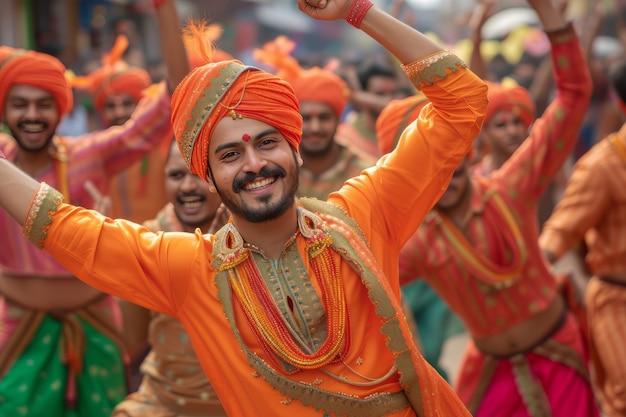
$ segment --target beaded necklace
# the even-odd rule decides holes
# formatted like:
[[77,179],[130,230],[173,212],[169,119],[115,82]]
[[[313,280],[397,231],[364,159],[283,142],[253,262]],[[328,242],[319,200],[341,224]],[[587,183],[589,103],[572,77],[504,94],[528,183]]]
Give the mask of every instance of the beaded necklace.
[[331,363],[340,361],[347,351],[349,344],[349,319],[343,279],[337,267],[334,257],[334,252],[331,247],[333,240],[329,232],[322,226],[307,223],[315,220],[299,215],[300,231],[305,239],[307,252],[313,274],[318,282],[326,313],[327,337],[316,352],[303,351],[303,347],[295,339],[292,331],[277,307],[248,248],[244,246],[242,237],[231,223],[227,225],[220,231],[227,234],[223,242],[225,247],[221,250],[223,262],[219,271],[226,271],[236,300],[241,305],[247,321],[266,352],[274,355],[299,369],[317,369]]
[[487,284],[497,289],[507,288],[515,283],[521,277],[520,273],[528,256],[520,229],[511,212],[498,193],[492,193],[491,198],[495,204],[486,206],[484,218],[493,220],[499,218],[504,220],[505,226],[499,228],[512,252],[512,259],[509,265],[502,266],[495,263],[476,249],[474,245],[470,242],[466,238],[447,216],[440,215],[442,230],[450,245],[456,252],[464,266],[466,266],[471,274],[478,277]]

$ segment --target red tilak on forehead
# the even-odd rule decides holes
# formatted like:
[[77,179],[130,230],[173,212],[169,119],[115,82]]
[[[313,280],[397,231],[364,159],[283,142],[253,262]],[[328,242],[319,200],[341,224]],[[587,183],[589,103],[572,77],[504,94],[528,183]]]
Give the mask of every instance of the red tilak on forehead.
[[249,134],[245,133],[242,135],[242,139],[244,142],[248,142],[251,138],[251,136]]

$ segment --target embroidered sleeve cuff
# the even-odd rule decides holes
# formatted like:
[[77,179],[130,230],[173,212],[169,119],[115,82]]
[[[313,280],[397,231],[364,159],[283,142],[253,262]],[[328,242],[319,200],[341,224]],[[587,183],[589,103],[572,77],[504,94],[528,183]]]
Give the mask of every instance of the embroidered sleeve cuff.
[[563,28],[551,31],[546,31],[546,34],[552,44],[557,44],[568,43],[573,39],[577,37],[577,34],[572,23],[568,22]]
[[52,221],[52,216],[58,209],[63,200],[63,195],[59,192],[45,183],[41,183],[32,201],[25,221],[23,227],[23,232],[29,241],[40,249],[43,249],[43,242],[46,237],[48,229]]
[[467,65],[458,57],[449,51],[440,51],[416,61],[401,66],[403,70],[416,88],[420,88],[425,86],[434,84],[438,80],[444,78],[451,72],[455,72],[460,68],[467,68]]

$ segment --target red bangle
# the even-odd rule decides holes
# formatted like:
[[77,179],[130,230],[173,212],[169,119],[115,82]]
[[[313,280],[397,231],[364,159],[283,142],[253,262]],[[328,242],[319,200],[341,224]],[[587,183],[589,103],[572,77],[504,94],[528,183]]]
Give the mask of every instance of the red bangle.
[[374,5],[370,0],[354,0],[351,6],[345,19],[351,25],[358,29],[361,25],[363,19],[368,10]]
[[151,0],[151,4],[154,9],[156,9],[163,5],[167,0]]

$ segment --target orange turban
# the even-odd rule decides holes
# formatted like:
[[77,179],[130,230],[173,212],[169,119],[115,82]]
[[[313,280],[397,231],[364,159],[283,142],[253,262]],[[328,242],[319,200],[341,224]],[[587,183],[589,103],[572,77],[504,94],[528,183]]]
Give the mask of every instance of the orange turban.
[[341,116],[349,98],[350,92],[345,82],[337,75],[330,71],[319,68],[314,68],[307,70],[303,70],[291,83],[294,89],[298,102],[311,101],[326,103],[332,107],[337,117]]
[[112,67],[102,67],[94,71],[89,77],[91,81],[90,91],[94,101],[95,108],[99,111],[103,110],[105,101],[107,97],[113,94],[128,94],[137,101],[141,100],[144,90],[150,86],[152,82],[150,76],[147,71],[137,67],[133,67],[121,62]]
[[70,77],[70,84],[75,87],[88,89],[93,97],[95,108],[100,112],[103,110],[105,101],[107,97],[113,94],[127,94],[134,98],[138,102],[140,100],[144,92],[152,83],[149,73],[143,69],[138,67],[132,67],[122,60],[121,57],[128,47],[129,41],[125,35],[118,35],[114,44],[110,52],[102,58],[103,65],[88,75],[81,77]]
[[60,116],[65,115],[73,108],[73,97],[71,89],[65,78],[65,67],[56,57],[43,53],[3,47],[0,53],[0,114],[4,113],[7,95],[12,85],[21,84],[36,87],[49,92],[54,98],[58,106]]
[[417,94],[406,98],[393,100],[386,105],[379,115],[376,122],[376,132],[379,149],[383,155],[392,151],[395,147],[404,129],[413,121],[417,119],[421,110],[429,101],[427,97],[418,91]]
[[531,125],[535,118],[535,104],[527,89],[518,85],[509,85],[501,83],[487,82],[488,88],[488,96],[489,102],[484,121],[485,124],[499,111],[503,110],[512,112],[520,117],[527,128]]
[[236,60],[229,60],[200,66],[190,72],[177,87],[172,96],[172,124],[177,142],[185,161],[191,172],[206,179],[208,164],[208,147],[214,130],[219,121],[234,112],[244,117],[261,121],[274,127],[284,136],[293,149],[297,150],[301,139],[302,121],[297,100],[291,86],[280,78],[254,67],[246,66]]
[[273,66],[277,71],[277,75],[289,82],[293,86],[298,102],[311,101],[325,103],[332,107],[338,118],[342,113],[349,99],[350,91],[346,83],[332,71],[316,67],[304,70],[291,54],[296,45],[295,42],[282,35],[273,40],[264,44],[263,48],[258,48],[253,51],[254,58],[258,61]]

